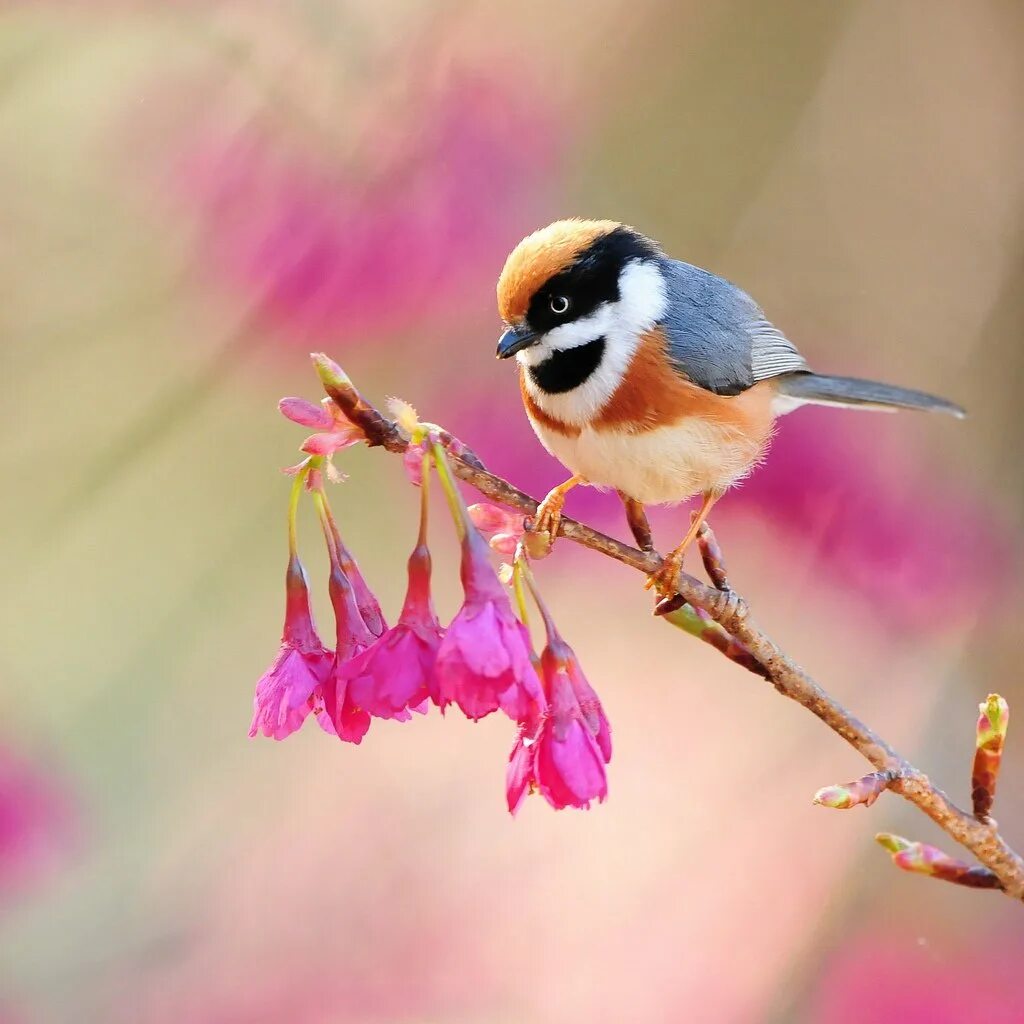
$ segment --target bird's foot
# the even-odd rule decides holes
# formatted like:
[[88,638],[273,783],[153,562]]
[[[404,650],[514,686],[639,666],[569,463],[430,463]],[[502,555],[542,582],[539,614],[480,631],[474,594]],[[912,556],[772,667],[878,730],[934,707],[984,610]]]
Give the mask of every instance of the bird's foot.
[[683,541],[664,560],[660,568],[649,576],[644,589],[656,588],[658,594],[663,598],[672,598],[676,593],[676,582],[682,567],[685,553],[698,536],[709,512],[719,496],[716,492],[709,491],[704,494],[701,508],[691,515],[691,525]]
[[683,565],[684,555],[690,543],[684,543],[667,555],[658,569],[648,577],[645,583],[645,589],[654,589],[661,598],[670,598],[675,595],[677,591],[676,584]]
[[563,509],[568,491],[578,484],[585,482],[582,477],[575,476],[569,480],[551,490],[540,504],[529,526],[527,538],[527,544],[530,555],[535,558],[545,557],[550,551],[558,534],[561,524]]

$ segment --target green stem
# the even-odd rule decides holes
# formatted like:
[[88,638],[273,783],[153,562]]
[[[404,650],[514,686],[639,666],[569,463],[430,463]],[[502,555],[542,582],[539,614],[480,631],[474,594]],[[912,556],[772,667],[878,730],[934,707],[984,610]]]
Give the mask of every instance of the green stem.
[[[522,568],[521,577],[525,582],[542,617],[549,644],[561,638],[547,607],[541,596],[531,569],[525,559],[522,559]],[[517,559],[517,564],[521,560]]]
[[524,555],[520,550],[516,555],[513,565],[512,584],[520,619],[529,630],[529,622],[528,605],[524,583],[524,575],[529,572]]
[[460,541],[465,539],[469,525],[468,513],[465,506],[451,472],[443,446],[436,440],[432,440],[431,445],[435,464],[441,484],[446,496],[456,526]]
[[[340,553],[335,537],[335,528],[327,497],[321,481],[319,486],[313,491],[312,496],[319,518],[332,565],[340,564]],[[322,469],[324,458],[320,456],[314,456],[309,459],[305,474],[314,469]]]
[[297,512],[302,490],[309,471],[309,465],[308,460],[306,464],[296,472],[291,489],[288,510],[288,532],[289,554],[293,559],[297,554]]
[[312,495],[318,514],[332,566],[340,565],[340,554],[335,539],[331,523],[331,518],[326,498],[322,490],[318,490]]

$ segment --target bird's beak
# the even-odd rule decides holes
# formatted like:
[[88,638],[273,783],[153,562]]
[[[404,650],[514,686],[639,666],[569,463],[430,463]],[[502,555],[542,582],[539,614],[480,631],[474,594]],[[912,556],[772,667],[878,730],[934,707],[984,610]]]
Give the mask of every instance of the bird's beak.
[[508,327],[501,335],[498,341],[496,355],[500,359],[505,359],[537,343],[539,337],[525,322],[515,326]]

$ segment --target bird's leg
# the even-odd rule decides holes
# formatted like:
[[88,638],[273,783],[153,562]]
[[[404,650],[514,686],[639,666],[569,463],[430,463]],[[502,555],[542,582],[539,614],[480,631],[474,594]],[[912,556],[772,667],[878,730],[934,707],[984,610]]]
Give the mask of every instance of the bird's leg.
[[644,552],[648,553],[654,550],[652,532],[646,514],[644,504],[620,491],[618,493],[624,505],[628,524],[639,548]]
[[550,490],[539,506],[530,526],[530,533],[537,534],[547,534],[549,538],[548,547],[553,544],[557,535],[559,528],[566,496],[573,487],[586,482],[585,478],[579,475],[574,475],[570,479]]
[[696,538],[712,507],[721,495],[717,492],[709,491],[704,493],[701,507],[692,517],[691,526],[681,543],[665,558],[661,567],[649,577],[645,586],[647,590],[653,587],[664,597],[672,596],[675,592],[675,583],[682,566],[684,556],[686,551]]

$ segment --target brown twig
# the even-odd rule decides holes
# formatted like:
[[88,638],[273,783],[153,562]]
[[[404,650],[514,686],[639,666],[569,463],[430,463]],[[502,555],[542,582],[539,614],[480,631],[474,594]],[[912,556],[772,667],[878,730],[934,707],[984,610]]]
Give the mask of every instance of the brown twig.
[[[767,678],[779,693],[801,704],[853,747],[877,770],[893,778],[888,786],[931,818],[947,835],[973,854],[998,881],[998,888],[1017,900],[1024,900],[1024,861],[1008,844],[991,821],[978,819],[958,806],[923,773],[838,702],[752,622],[746,602],[727,586],[720,553],[710,533],[703,535],[702,552],[716,570],[710,573],[717,586],[709,586],[683,571],[676,580],[676,591],[685,603],[709,616],[744,654],[749,669]],[[319,355],[314,360],[326,391],[344,414],[364,431],[368,444],[396,453],[404,452],[409,442],[402,429],[363,398],[336,364]],[[478,457],[448,435],[452,472],[491,500],[529,516],[536,512],[539,501],[484,468]],[[661,567],[662,557],[656,552],[645,552],[625,544],[570,518],[563,517],[557,534],[648,575]],[[729,647],[724,640],[714,645],[721,649]]]

